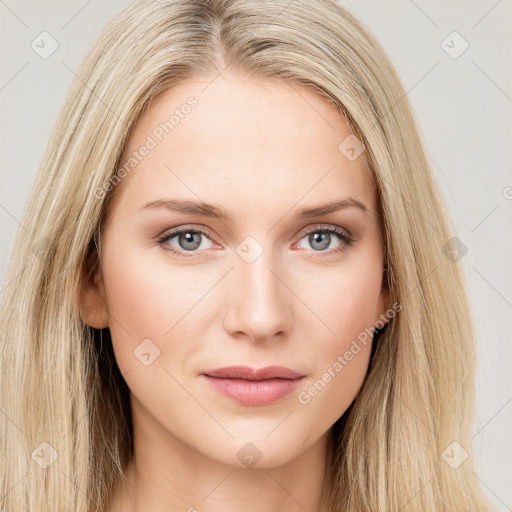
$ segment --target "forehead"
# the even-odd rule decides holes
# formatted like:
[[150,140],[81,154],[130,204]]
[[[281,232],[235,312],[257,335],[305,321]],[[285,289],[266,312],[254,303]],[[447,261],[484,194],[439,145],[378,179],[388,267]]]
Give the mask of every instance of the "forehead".
[[340,148],[340,143],[352,133],[342,114],[325,99],[313,91],[297,85],[276,81],[261,81],[221,75],[214,79],[198,78],[185,81],[155,96],[141,115],[131,134],[121,159],[121,166],[131,160],[133,167],[115,188],[116,201],[128,208],[138,207],[143,203],[166,195],[186,199],[200,199],[206,202],[232,204],[234,209],[258,210],[271,199],[280,202],[282,207],[291,206],[303,198],[309,204],[323,199],[330,200],[346,196],[356,196],[372,210],[375,206],[375,191],[363,152],[356,160],[350,160]]

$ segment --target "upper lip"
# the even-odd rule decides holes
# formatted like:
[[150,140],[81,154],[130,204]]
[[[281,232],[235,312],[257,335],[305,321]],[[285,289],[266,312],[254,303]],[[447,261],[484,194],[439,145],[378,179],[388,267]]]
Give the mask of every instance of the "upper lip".
[[296,379],[304,377],[304,375],[282,366],[274,365],[256,369],[246,366],[232,366],[209,370],[202,372],[203,375],[219,378],[238,379],[253,381],[258,381],[277,378],[288,379]]

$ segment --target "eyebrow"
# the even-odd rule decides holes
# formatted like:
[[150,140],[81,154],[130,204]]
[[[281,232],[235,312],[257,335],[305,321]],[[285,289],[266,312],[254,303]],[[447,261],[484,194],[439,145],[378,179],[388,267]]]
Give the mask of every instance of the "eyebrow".
[[[195,215],[227,220],[232,219],[233,215],[224,208],[199,201],[161,198],[156,200],[151,201],[141,206],[138,210],[155,209],[162,209]],[[312,207],[308,207],[297,210],[295,217],[302,219],[306,219],[325,215],[344,208],[353,207],[359,208],[365,213],[369,211],[365,204],[356,199],[350,197]]]

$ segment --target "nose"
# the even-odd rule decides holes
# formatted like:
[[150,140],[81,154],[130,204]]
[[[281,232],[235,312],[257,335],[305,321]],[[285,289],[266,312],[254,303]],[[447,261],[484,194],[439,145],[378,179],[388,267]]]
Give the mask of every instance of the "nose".
[[281,266],[271,259],[270,251],[264,251],[255,261],[248,263],[242,258],[236,257],[233,270],[227,278],[226,288],[227,298],[226,302],[227,308],[224,319],[224,328],[231,334],[239,338],[247,337],[255,342],[262,342],[266,340],[274,340],[278,337],[283,337],[289,332],[292,316],[292,305],[293,293],[287,288],[285,276]]

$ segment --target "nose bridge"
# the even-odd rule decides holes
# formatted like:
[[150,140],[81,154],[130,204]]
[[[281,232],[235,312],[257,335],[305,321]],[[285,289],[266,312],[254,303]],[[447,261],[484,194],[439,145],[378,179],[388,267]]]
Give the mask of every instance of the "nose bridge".
[[[231,279],[229,306],[229,310],[226,318],[226,327],[232,332],[245,332],[254,340],[267,338],[287,329],[290,317],[289,304],[290,297],[279,275],[282,267],[276,260],[274,252],[269,246],[264,248],[259,242],[259,255],[253,251],[258,249],[253,238],[241,243],[238,248]],[[247,256],[247,249],[254,252],[251,256]]]

